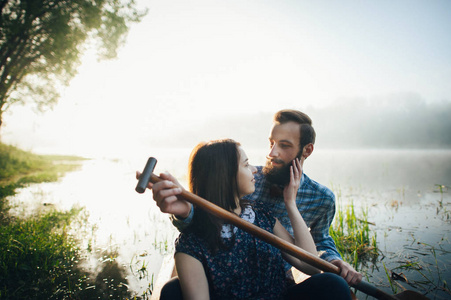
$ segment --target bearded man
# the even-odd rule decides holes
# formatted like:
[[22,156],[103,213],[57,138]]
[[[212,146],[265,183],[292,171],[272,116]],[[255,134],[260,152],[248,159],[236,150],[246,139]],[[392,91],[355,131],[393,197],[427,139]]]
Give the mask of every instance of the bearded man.
[[[312,126],[312,121],[309,116],[302,112],[295,110],[281,110],[275,114],[269,137],[270,151],[267,156],[267,161],[264,167],[258,166],[255,176],[255,192],[245,198],[251,201],[255,201],[267,205],[273,214],[292,235],[293,231],[283,199],[283,189],[290,181],[290,166],[295,158],[299,158],[302,168],[305,161],[313,152],[316,134]],[[355,285],[361,281],[362,275],[355,270],[347,263],[343,261],[329,232],[330,227],[335,214],[335,196],[330,189],[312,180],[303,172],[296,199],[297,206],[303,218],[310,230],[321,258],[339,267],[341,271],[341,275],[349,285]],[[171,188],[176,180],[173,176],[166,174],[160,174],[161,178],[166,180],[147,186],[153,190],[153,197],[161,211],[173,215],[173,224],[180,229],[188,225],[192,219],[193,213],[192,205],[178,196],[181,192],[182,188]]]
[[[269,138],[270,148],[265,167],[257,167],[258,172],[254,175],[256,181],[254,193],[246,198],[251,201],[259,201],[267,205],[274,215],[289,232],[293,234],[289,218],[284,204],[282,191],[289,182],[290,178],[290,165],[295,158],[299,158],[302,169],[306,159],[313,153],[316,134],[309,116],[297,110],[281,110],[274,115],[273,122]],[[361,282],[362,275],[354,270],[350,265],[343,261],[329,232],[335,213],[335,197],[332,191],[328,188],[311,179],[303,172],[296,199],[297,206],[303,218],[310,230],[321,258],[332,263],[340,268],[342,277],[351,285]]]

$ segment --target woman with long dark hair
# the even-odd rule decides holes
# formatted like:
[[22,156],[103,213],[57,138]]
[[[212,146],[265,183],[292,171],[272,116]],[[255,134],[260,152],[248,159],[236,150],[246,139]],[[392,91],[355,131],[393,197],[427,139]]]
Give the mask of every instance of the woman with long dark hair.
[[[341,277],[333,274],[320,274],[319,270],[290,255],[285,253],[244,231],[198,208],[194,208],[193,220],[187,228],[183,230],[176,241],[175,262],[184,299],[308,299],[331,299],[350,299],[350,293],[346,283]],[[190,191],[258,226],[296,245],[317,256],[316,248],[311,235],[296,206],[295,199],[302,172],[299,160],[294,160],[290,170],[290,183],[283,192],[284,200],[294,232],[293,238],[272,214],[267,208],[255,206],[241,199],[254,191],[254,175],[257,169],[250,164],[246,155],[239,143],[227,139],[202,143],[195,147],[190,156],[188,178]],[[312,276],[307,280],[310,284],[287,285],[283,259],[301,271]]]

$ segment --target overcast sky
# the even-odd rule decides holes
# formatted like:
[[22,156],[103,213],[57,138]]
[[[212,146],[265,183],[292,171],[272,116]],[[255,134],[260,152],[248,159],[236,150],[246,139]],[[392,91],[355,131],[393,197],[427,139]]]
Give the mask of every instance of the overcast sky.
[[119,155],[141,146],[151,136],[169,136],[195,124],[202,124],[205,120],[229,115],[246,117],[251,114],[273,112],[281,108],[296,108],[308,111],[308,107],[322,107],[348,99],[361,99],[367,101],[412,94],[426,102],[451,101],[451,0],[437,1],[340,1],[212,0],[137,0],[141,5],[149,8],[149,13],[140,24],[134,24],[116,60],[98,63],[92,52],[87,53],[76,77],[64,91],[58,105],[51,111],[39,115],[26,107],[16,107],[4,117],[5,125],[2,131],[3,141],[37,152],[95,155],[101,153]]

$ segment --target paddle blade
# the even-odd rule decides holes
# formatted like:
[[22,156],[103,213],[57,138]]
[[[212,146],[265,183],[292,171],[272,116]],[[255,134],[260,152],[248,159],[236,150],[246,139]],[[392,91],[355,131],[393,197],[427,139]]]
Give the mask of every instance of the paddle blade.
[[417,292],[409,290],[405,290],[407,291],[404,291],[395,295],[396,298],[400,300],[429,300],[429,298]]

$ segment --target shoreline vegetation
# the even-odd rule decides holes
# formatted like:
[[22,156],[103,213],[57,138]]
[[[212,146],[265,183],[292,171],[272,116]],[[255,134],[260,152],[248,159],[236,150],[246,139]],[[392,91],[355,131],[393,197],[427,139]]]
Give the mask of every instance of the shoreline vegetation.
[[[42,203],[43,209],[26,217],[11,213],[12,206],[7,197],[14,195],[16,190],[32,183],[51,182],[56,181],[67,172],[73,171],[80,167],[84,158],[73,156],[56,156],[38,155],[0,143],[0,224],[2,228],[0,235],[0,299],[151,299],[155,270],[148,270],[144,265],[140,272],[152,274],[152,279],[145,290],[140,292],[129,290],[126,268],[133,267],[121,265],[117,262],[118,250],[111,246],[106,249],[93,249],[95,231],[88,223],[88,213],[84,208],[74,207],[67,211],[59,211],[53,206]],[[374,224],[368,220],[368,209],[363,209],[359,213],[352,202],[344,206],[340,190],[337,194],[337,212],[330,232],[342,257],[368,278],[370,273],[369,266],[380,262],[385,256],[378,247],[376,234],[372,227]],[[397,293],[396,273],[387,269],[386,287]],[[88,263],[92,257],[101,262],[100,268],[92,271]],[[415,270],[419,267],[415,264],[411,266],[404,265],[399,268]],[[358,297],[365,299],[365,295],[359,294]],[[79,240],[80,232],[84,240]],[[444,288],[448,289],[445,281]]]
[[22,188],[32,183],[52,182],[56,181],[66,173],[78,169],[85,158],[73,156],[37,155],[5,144],[0,143],[0,225],[2,229],[0,235],[0,299],[132,299],[131,293],[125,283],[125,273],[115,261],[116,252],[112,250],[100,251],[94,254],[103,262],[101,270],[94,274],[85,268],[89,253],[94,252],[89,243],[86,247],[73,233],[75,227],[77,231],[86,230],[88,216],[84,208],[74,207],[67,211],[56,210],[53,206],[42,203],[45,208],[25,217],[11,213],[13,206],[9,202],[7,197],[16,194],[16,189]]

